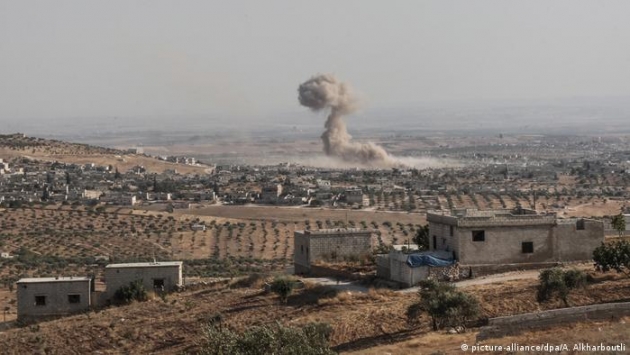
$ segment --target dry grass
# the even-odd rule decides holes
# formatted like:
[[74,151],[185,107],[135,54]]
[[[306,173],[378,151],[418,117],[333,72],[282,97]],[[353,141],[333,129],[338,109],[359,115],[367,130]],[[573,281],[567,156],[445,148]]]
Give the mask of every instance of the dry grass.
[[[224,283],[168,296],[165,302],[158,298],[149,301],[43,323],[37,328],[17,328],[0,334],[0,347],[16,354],[48,352],[54,354],[93,353],[111,354],[126,353],[155,353],[170,354],[195,351],[204,324],[218,313],[222,314],[224,325],[236,329],[244,329],[256,324],[279,323],[298,326],[310,322],[327,322],[333,327],[332,345],[339,351],[358,351],[362,353],[381,354],[386,351],[394,353],[430,353],[436,350],[455,352],[462,343],[474,341],[475,332],[452,336],[430,332],[426,315],[422,317],[418,328],[408,328],[405,313],[408,306],[417,300],[417,294],[403,294],[386,290],[374,289],[362,294],[331,291],[331,288],[307,284],[304,289],[295,291],[287,305],[280,305],[275,295],[262,292],[256,280],[252,278],[254,288],[231,288]],[[511,282],[465,288],[483,302],[483,316],[505,315],[561,307],[559,301],[538,305],[535,301],[536,280],[520,280]],[[569,301],[575,305],[625,300],[630,291],[630,279],[616,276],[596,280],[599,282],[572,294]],[[595,341],[598,337],[585,331],[580,336]],[[526,339],[537,339],[538,333],[534,332]]]

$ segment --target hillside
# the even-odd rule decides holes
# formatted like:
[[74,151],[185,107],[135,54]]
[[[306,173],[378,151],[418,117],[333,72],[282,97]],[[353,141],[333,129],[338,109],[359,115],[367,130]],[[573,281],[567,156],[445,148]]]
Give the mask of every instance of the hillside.
[[23,157],[45,161],[56,161],[75,164],[87,164],[92,163],[102,166],[113,165],[123,172],[135,166],[144,166],[149,172],[162,172],[169,169],[174,169],[183,174],[203,174],[207,167],[171,163],[147,156],[135,154],[129,154],[121,150],[94,146],[86,144],[74,143],[26,136],[20,133],[0,135],[0,158],[7,159]]
[[[371,290],[366,293],[350,293],[336,291],[329,287],[309,285],[289,298],[288,305],[280,305],[275,295],[260,291],[261,281],[237,282],[230,287],[224,282],[166,296],[165,300],[155,298],[147,302],[112,308],[42,323],[35,326],[13,329],[0,333],[0,346],[10,354],[37,353],[60,354],[98,353],[105,354],[130,353],[174,354],[183,352],[196,353],[203,336],[203,328],[216,314],[221,314],[223,326],[240,330],[253,325],[281,323],[291,325],[300,325],[311,322],[327,322],[333,327],[331,342],[335,351],[380,354],[369,349],[376,346],[393,354],[405,354],[410,349],[418,353],[431,353],[439,350],[454,353],[457,345],[475,338],[476,328],[465,334],[451,335],[430,331],[428,317],[423,315],[418,327],[408,327],[405,315],[406,307],[418,299],[416,294],[397,293],[389,290]],[[515,314],[562,307],[561,301],[538,304],[535,299],[536,280],[518,280],[504,283],[464,288],[481,301],[483,317]],[[630,279],[593,273],[596,282],[586,289],[577,291],[568,298],[572,306],[626,300],[630,284]],[[580,325],[584,330],[597,327],[612,328],[609,341],[615,341],[614,336],[627,333],[630,329],[626,323],[600,323]],[[532,333],[510,339],[536,339]],[[486,343],[500,344],[502,339],[494,339]],[[569,327],[561,327],[565,335]],[[595,337],[585,339],[595,341]]]

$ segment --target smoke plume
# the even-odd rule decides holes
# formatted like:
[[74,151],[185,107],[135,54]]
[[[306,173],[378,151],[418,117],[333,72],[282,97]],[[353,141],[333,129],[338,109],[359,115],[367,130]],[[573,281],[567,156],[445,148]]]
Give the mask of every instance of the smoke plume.
[[330,108],[330,113],[325,124],[326,129],[321,137],[326,155],[339,158],[347,162],[357,163],[368,166],[373,166],[387,167],[399,164],[381,147],[370,142],[366,143],[353,142],[351,137],[347,131],[346,126],[342,118],[345,115],[353,113],[356,109],[356,100],[353,96],[349,87],[332,75],[328,74],[314,76],[299,86],[298,91],[300,104],[316,112]]

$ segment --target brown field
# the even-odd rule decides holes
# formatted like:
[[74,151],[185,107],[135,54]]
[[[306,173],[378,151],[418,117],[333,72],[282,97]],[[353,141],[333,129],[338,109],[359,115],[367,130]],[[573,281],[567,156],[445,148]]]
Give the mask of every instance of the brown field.
[[[461,343],[474,339],[475,329],[466,334],[449,336],[429,330],[429,320],[425,314],[421,317],[419,326],[411,327],[406,323],[405,308],[417,300],[417,295],[398,293],[388,290],[371,290],[366,293],[335,292],[330,289],[311,285],[290,297],[287,305],[279,305],[276,296],[259,291],[259,283],[252,288],[230,288],[220,285],[168,295],[164,301],[159,298],[143,303],[91,312],[54,321],[43,322],[34,327],[17,328],[0,333],[0,346],[10,354],[35,353],[67,354],[86,353],[116,354],[121,353],[159,353],[170,354],[197,351],[204,324],[216,314],[221,313],[224,326],[241,330],[256,324],[272,324],[276,322],[297,326],[310,322],[327,322],[333,327],[332,344],[337,351],[379,354],[381,350],[404,354],[409,350],[419,353],[431,353],[438,350],[454,353]],[[484,317],[515,314],[562,307],[561,301],[538,304],[535,299],[536,280],[516,280],[502,283],[464,288],[481,301]],[[627,300],[630,289],[630,279],[618,275],[592,273],[596,281],[586,289],[575,291],[569,298],[570,305],[580,305]],[[579,325],[584,331],[569,338],[569,326],[559,328],[559,333],[541,332],[530,332],[517,337],[489,340],[488,344],[501,344],[505,341],[561,340],[557,334],[567,335],[566,342],[582,339],[593,341],[602,338],[591,332],[595,326],[609,329],[612,337],[628,333],[628,324],[598,322]]]
[[[284,264],[291,261],[293,250],[292,238],[295,230],[343,227],[359,227],[376,229],[374,244],[404,243],[412,238],[419,224],[424,223],[424,218],[416,214],[348,211],[346,220],[346,212],[342,211],[271,208],[225,207],[179,211],[171,213],[110,207],[104,210],[57,205],[50,205],[43,208],[38,206],[15,209],[0,210],[0,239],[4,249],[13,254],[28,250],[38,262],[25,270],[21,263],[9,263],[2,268],[1,278],[24,276],[53,276],[59,274],[83,274],[90,271],[83,267],[77,269],[76,264],[90,264],[95,256],[107,256],[113,261],[163,259],[216,259],[238,258],[243,262],[258,262],[266,260],[277,260]],[[203,222],[208,228],[204,231],[192,231],[191,225]]]

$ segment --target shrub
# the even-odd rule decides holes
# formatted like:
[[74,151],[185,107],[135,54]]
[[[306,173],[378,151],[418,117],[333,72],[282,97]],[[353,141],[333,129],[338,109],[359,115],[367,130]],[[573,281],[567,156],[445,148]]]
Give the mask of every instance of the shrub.
[[412,323],[411,317],[419,314],[420,310],[427,312],[431,318],[433,329],[437,330],[446,326],[461,326],[465,327],[467,321],[478,316],[480,308],[477,300],[472,296],[463,292],[459,291],[453,286],[449,284],[439,283],[433,280],[425,280],[420,283],[420,289],[419,294],[421,299],[419,303],[414,304],[409,307],[407,313],[408,321]]
[[279,296],[281,303],[286,303],[290,294],[292,293],[294,286],[294,282],[287,278],[282,277],[278,277],[272,282],[270,290],[275,293]]
[[128,286],[123,286],[116,291],[114,295],[114,300],[118,303],[127,304],[133,301],[137,301],[142,302],[148,300],[148,295],[141,280],[131,282]]
[[246,355],[286,354],[325,355],[334,354],[329,345],[329,341],[332,330],[328,324],[320,323],[312,323],[306,325],[302,328],[286,327],[279,324],[272,326],[255,326],[241,333],[211,325],[206,329],[203,342],[199,353],[207,355]]
[[558,268],[554,268],[544,270],[540,273],[539,278],[540,283],[538,287],[537,298],[539,303],[552,299],[555,294],[568,306],[568,296],[571,290],[577,288],[584,287],[587,282],[586,274],[583,272],[575,269],[564,271]]
[[593,251],[593,260],[595,261],[595,265],[597,269],[603,272],[614,270],[618,272],[622,272],[630,276],[630,242],[626,241],[617,241],[610,244],[602,244]]

